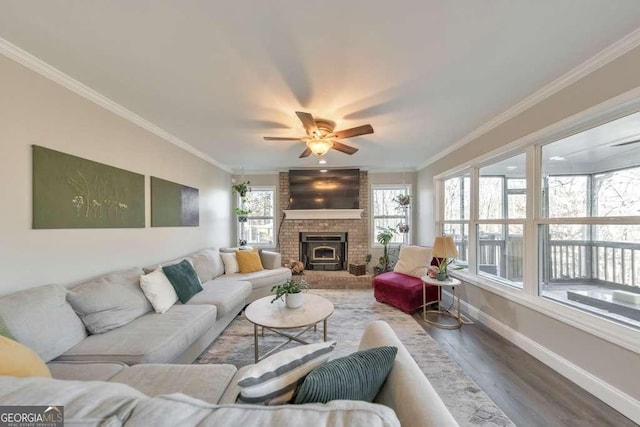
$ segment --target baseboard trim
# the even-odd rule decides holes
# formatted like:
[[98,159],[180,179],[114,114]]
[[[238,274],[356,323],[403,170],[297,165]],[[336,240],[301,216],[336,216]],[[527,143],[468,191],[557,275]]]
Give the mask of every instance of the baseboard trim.
[[601,400],[635,422],[640,424],[640,402],[632,397],[602,380],[512,328],[464,301],[460,301],[462,308],[473,320],[483,324],[563,376]]

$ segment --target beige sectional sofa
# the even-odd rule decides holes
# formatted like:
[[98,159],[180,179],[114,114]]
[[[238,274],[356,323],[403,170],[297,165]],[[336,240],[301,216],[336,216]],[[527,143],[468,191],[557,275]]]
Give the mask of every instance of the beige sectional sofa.
[[416,363],[386,322],[376,321],[370,323],[364,331],[360,344],[360,349],[389,345],[398,347],[398,353],[390,373],[373,403],[354,401],[334,401],[324,404],[284,405],[268,407],[235,403],[238,394],[237,379],[246,368],[237,371],[232,365],[167,365],[147,364],[128,367],[124,364],[112,362],[52,362],[48,364],[55,379],[0,377],[0,405],[65,405],[65,422],[82,425],[152,425],[157,426],[194,425],[255,426],[278,425],[349,426],[434,426],[442,427],[458,425]]
[[[59,285],[46,285],[0,297],[0,315],[16,339],[35,350],[44,361],[108,361],[121,362],[131,365],[143,363],[192,363],[241,311],[246,304],[269,290],[273,285],[282,283],[291,277],[291,271],[280,266],[280,254],[266,251],[261,254],[265,270],[254,273],[225,275],[218,249],[209,248],[162,264],[166,265],[186,259],[191,262],[202,283],[202,290],[185,304],[178,303],[162,314],[155,313],[139,287],[139,278],[145,271],[141,268],[133,268],[100,276],[67,289]],[[101,333],[87,332],[107,330]],[[158,264],[149,268],[155,269]]]

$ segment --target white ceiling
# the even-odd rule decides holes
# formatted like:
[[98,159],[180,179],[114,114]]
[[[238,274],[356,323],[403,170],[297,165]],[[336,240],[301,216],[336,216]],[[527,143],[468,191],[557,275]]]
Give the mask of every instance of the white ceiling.
[[234,170],[263,171],[317,166],[317,157],[297,159],[304,148],[303,142],[265,142],[261,136],[297,136],[305,133],[294,113],[297,109],[336,121],[338,129],[371,123],[376,133],[342,141],[361,149],[352,157],[333,151],[326,156],[328,166],[379,169],[413,169],[502,112],[634,30],[640,21],[640,0],[507,0],[459,1],[442,0],[384,1],[326,0],[322,2],[286,1],[282,0],[233,2],[168,0],[157,2],[137,0],[0,1],[0,36],[102,94]]

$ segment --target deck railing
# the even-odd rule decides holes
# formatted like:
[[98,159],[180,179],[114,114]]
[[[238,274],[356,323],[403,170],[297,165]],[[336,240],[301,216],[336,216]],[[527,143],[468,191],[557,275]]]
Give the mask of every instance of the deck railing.
[[[597,281],[602,284],[636,286],[640,287],[640,244],[636,244],[617,242],[574,240],[550,240],[547,248],[542,248],[542,252],[548,259],[541,273],[543,282],[556,282]],[[517,246],[513,246],[507,251],[507,242],[503,239],[479,239],[478,265],[481,271],[515,281],[522,280],[522,263],[518,256],[507,256],[507,252],[513,252]],[[460,254],[465,254],[468,244],[466,240],[455,240]]]

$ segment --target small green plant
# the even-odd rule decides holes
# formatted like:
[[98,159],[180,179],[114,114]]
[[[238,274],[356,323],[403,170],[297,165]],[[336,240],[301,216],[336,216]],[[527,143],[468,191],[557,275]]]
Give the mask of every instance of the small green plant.
[[379,265],[382,271],[386,271],[389,267],[389,260],[388,247],[389,243],[397,233],[394,228],[390,227],[381,227],[380,230],[376,236],[376,240],[383,246],[383,255],[379,259]]
[[366,269],[368,270],[368,266],[372,259],[372,254],[367,254],[365,258]]
[[275,294],[271,302],[273,303],[287,294],[294,294],[299,293],[305,290],[309,289],[309,284],[303,279],[299,280],[289,279],[284,283],[279,285],[276,285],[271,288],[271,292]]

